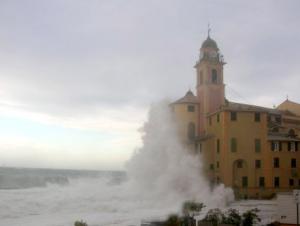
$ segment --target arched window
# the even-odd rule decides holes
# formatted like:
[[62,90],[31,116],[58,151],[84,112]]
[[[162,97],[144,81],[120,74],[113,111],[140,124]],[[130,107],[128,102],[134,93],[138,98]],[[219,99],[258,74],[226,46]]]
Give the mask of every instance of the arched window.
[[188,124],[188,137],[191,141],[192,140],[195,138],[195,124],[191,122]]
[[296,137],[296,134],[294,129],[290,129],[288,133],[290,137]]
[[218,81],[217,71],[218,70],[214,69],[212,71],[212,83],[215,83],[215,85]]

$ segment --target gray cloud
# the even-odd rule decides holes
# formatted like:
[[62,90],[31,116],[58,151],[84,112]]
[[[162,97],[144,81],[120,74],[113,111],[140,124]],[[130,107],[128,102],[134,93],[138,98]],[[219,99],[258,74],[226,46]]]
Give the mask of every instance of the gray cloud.
[[[177,98],[185,93],[189,87],[195,88],[195,73],[192,65],[197,59],[199,47],[206,36],[207,23],[210,22],[213,29],[212,36],[218,43],[228,62],[225,71],[225,80],[228,85],[227,93],[231,99],[254,102],[264,96],[271,96],[276,105],[288,94],[296,101],[300,101],[298,86],[300,79],[298,75],[299,69],[300,48],[298,44],[300,38],[299,25],[300,17],[298,11],[300,5],[298,1],[252,1],[248,3],[236,1],[175,1],[67,1],[7,1],[0,2],[0,79],[1,99],[19,103],[29,110],[53,114],[89,114],[102,107],[119,108],[129,105],[144,107],[150,103],[164,97]],[[230,89],[236,91],[246,98],[242,99]],[[267,101],[261,104],[271,104]],[[287,81],[293,81],[292,85]]]

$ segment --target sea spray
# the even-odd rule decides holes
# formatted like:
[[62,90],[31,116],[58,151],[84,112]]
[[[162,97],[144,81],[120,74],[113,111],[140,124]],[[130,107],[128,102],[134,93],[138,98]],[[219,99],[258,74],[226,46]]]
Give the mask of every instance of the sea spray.
[[[27,226],[41,226],[51,226],[55,225],[60,226],[73,225],[76,220],[82,219],[92,226],[115,226],[140,225],[142,219],[164,219],[168,214],[179,212],[183,201],[188,200],[196,200],[204,203],[208,207],[203,211],[216,207],[221,208],[226,205],[226,199],[232,197],[231,192],[222,186],[218,186],[212,192],[206,178],[201,174],[202,168],[201,155],[189,155],[187,150],[182,147],[177,138],[176,126],[167,102],[152,105],[148,119],[141,131],[143,135],[143,146],[139,148],[127,164],[127,180],[123,181],[123,174],[107,173],[103,175],[88,177],[79,172],[65,173],[57,171],[58,175],[67,176],[70,184],[63,186],[51,183],[44,187],[40,187],[24,189],[0,190],[0,226],[5,225],[16,226],[20,225]],[[49,176],[49,171],[37,170],[40,175]],[[28,175],[36,175],[34,171]],[[11,169],[5,175],[10,175]]]
[[182,203],[186,200],[193,200],[205,203],[209,208],[226,206],[227,202],[234,200],[232,190],[220,185],[212,189],[209,185],[208,181],[202,173],[202,159],[200,154],[192,154],[182,146],[179,140],[176,124],[174,120],[168,103],[165,101],[151,105],[148,115],[148,120],[141,130],[143,134],[143,146],[137,150],[127,164],[127,170],[130,182],[134,184],[139,195],[148,197],[163,205],[170,205],[179,211]]

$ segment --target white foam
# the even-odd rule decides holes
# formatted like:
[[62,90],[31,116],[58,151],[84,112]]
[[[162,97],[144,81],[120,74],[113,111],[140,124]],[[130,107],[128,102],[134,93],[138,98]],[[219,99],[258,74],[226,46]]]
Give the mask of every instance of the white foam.
[[168,214],[180,211],[181,203],[186,200],[194,200],[202,202],[210,208],[223,207],[233,198],[231,190],[220,186],[211,191],[208,183],[202,173],[201,156],[190,155],[178,142],[175,124],[173,123],[170,111],[167,103],[161,103],[151,107],[149,114],[149,119],[142,129],[144,146],[138,150],[127,164],[129,181],[112,186],[107,177],[95,178],[82,178],[70,180],[70,184],[66,186],[50,185],[44,188],[36,188],[17,190],[0,190],[0,226],[5,225],[15,226],[19,225],[26,226],[64,226],[73,225],[75,220],[84,219],[90,226],[97,225],[139,225],[142,219],[162,218]]

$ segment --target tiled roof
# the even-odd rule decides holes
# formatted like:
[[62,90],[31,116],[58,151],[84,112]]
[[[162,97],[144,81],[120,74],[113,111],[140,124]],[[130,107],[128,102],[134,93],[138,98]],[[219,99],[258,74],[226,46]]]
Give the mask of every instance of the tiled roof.
[[233,102],[229,102],[229,100],[222,108],[225,110],[243,111],[248,111],[263,112],[267,112],[275,114],[281,114],[281,112],[280,111],[276,109],[263,107],[254,105],[245,104]]
[[189,103],[198,104],[199,102],[198,98],[195,96],[191,90],[189,90],[185,95],[185,96],[172,103],[173,104],[178,104]]

